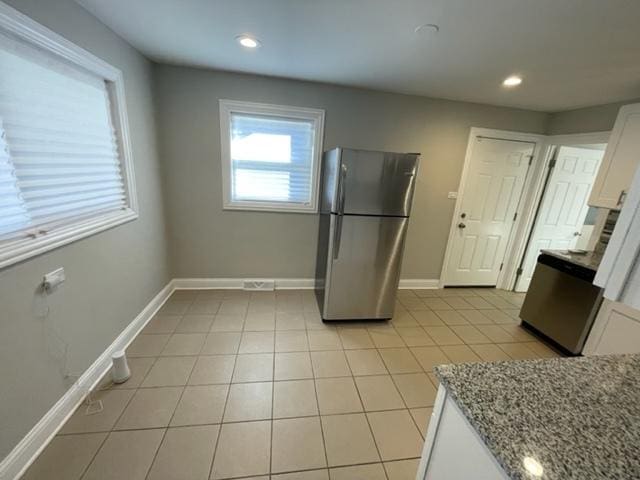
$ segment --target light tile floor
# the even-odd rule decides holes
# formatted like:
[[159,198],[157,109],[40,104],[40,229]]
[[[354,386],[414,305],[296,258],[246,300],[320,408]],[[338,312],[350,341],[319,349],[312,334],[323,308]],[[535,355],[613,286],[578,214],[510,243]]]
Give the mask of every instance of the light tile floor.
[[395,318],[390,322],[351,322],[323,324],[312,291],[245,292],[241,291],[177,291],[127,349],[133,376],[123,385],[112,385],[105,379],[95,397],[103,401],[103,412],[87,416],[82,405],[24,476],[28,479],[138,480],[277,479],[335,480],[360,479],[413,480],[436,393],[438,383],[431,369],[441,363],[487,361],[550,357],[559,355],[518,326],[518,312],[524,295],[490,289],[449,289],[441,290],[398,290]]

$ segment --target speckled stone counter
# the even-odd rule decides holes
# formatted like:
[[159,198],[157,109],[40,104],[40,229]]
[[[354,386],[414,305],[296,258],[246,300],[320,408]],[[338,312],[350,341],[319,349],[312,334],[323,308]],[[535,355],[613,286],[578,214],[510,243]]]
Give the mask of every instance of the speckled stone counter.
[[596,272],[604,254],[597,252],[573,253],[566,250],[547,250],[545,249],[540,252],[563,260],[564,260],[570,263],[584,267]]
[[[438,366],[435,370],[442,384],[509,476],[514,479],[582,480],[603,479],[640,479],[640,355],[617,355],[611,356],[452,365]],[[524,467],[525,458],[536,460],[543,468],[542,476],[533,476]]]

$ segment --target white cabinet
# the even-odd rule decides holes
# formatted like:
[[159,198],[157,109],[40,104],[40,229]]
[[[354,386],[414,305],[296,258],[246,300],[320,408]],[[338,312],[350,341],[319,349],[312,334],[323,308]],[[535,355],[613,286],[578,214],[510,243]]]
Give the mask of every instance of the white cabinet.
[[622,353],[640,353],[640,311],[621,303],[605,299],[599,311],[584,348],[584,354],[589,355],[617,354]]
[[425,440],[422,456],[416,479],[421,480],[508,480],[509,478],[477,433],[452,399],[447,393],[445,388],[441,385],[439,389]]
[[620,209],[630,185],[636,168],[640,163],[640,104],[631,104],[621,108],[612,131],[588,204],[592,206],[613,209]]

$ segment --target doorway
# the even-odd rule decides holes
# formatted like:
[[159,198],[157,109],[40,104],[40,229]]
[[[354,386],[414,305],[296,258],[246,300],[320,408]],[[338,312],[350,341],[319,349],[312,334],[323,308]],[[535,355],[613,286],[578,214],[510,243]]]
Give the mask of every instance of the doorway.
[[518,222],[518,212],[541,136],[493,131],[481,129],[472,129],[467,151],[457,202],[446,251],[441,286],[496,286],[504,263],[505,254],[509,249],[514,230]]
[[556,144],[551,146],[552,151],[546,174],[546,178],[542,186],[542,193],[526,243],[525,251],[516,274],[515,292],[527,292],[541,249],[568,250],[587,250],[597,215],[597,209],[590,208],[587,204],[607,143],[595,144]]

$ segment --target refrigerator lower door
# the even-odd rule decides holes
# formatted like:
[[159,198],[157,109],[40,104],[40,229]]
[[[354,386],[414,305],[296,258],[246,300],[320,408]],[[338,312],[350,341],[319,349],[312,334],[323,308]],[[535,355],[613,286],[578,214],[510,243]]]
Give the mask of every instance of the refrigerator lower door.
[[409,218],[397,217],[377,217],[373,216],[331,215],[328,238],[327,263],[322,310],[322,316],[324,320],[387,319],[392,317],[399,278],[405,235]]

